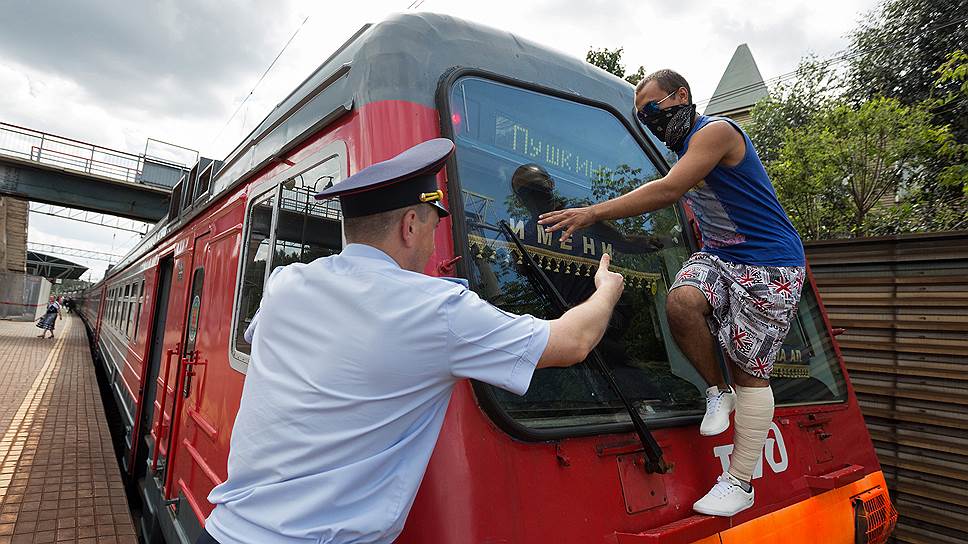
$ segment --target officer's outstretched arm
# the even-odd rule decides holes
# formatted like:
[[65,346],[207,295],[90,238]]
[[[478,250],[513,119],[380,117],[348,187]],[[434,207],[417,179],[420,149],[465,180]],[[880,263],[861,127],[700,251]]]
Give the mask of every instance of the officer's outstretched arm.
[[566,367],[582,362],[601,339],[607,326],[613,310],[624,288],[624,278],[619,274],[608,270],[610,256],[606,253],[602,258],[594,279],[596,291],[588,300],[568,311],[559,318],[550,322],[550,333],[547,345],[538,362],[537,367]]

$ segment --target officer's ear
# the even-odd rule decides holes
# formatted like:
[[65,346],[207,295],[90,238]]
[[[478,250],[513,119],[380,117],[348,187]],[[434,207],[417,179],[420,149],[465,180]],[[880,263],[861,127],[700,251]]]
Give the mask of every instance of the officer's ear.
[[411,247],[416,246],[418,214],[413,208],[405,210],[400,224],[401,234],[405,247]]

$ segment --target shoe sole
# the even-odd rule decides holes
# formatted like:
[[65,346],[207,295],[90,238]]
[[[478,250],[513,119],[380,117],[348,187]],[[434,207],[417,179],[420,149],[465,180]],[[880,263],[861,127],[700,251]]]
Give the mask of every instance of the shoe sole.
[[722,511],[702,510],[693,506],[694,511],[701,514],[714,516],[721,517],[731,517],[752,507],[754,503],[751,503],[734,512],[730,513]]
[[726,431],[730,426],[730,420],[727,415],[727,418],[725,424],[721,429],[710,431],[704,432],[700,427],[700,434],[703,436],[714,436],[722,433]]
[[701,436],[714,436],[720,434],[724,432],[728,429],[730,425],[728,421],[727,421],[726,425],[722,427],[722,429],[712,431],[708,432],[705,432],[701,430],[700,431]]

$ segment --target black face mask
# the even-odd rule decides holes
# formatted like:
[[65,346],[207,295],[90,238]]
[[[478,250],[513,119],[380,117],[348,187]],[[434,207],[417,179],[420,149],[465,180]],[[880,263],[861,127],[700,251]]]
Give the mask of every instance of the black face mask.
[[691,129],[696,109],[696,104],[677,105],[649,114],[643,114],[644,122],[651,132],[671,149],[678,152],[683,146],[686,137]]

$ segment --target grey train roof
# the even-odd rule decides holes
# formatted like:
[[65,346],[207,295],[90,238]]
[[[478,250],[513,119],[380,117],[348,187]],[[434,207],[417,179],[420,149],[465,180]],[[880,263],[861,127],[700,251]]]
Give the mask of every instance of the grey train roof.
[[[637,126],[632,114],[633,87],[625,81],[586,62],[507,32],[445,15],[426,13],[396,14],[377,24],[364,26],[273,109],[270,113],[226,158],[212,183],[207,201],[215,200],[301,143],[332,121],[356,107],[383,100],[405,100],[433,108],[441,77],[454,68],[477,69],[608,104],[623,115],[630,125]],[[122,260],[108,277],[121,273],[133,262],[203,210],[204,204],[176,218],[163,219]],[[655,140],[647,130],[645,138]]]
[[213,189],[217,193],[258,170],[299,143],[327,122],[353,108],[384,100],[403,100],[432,107],[441,76],[454,67],[478,69],[609,104],[624,115],[632,125],[633,88],[627,82],[583,61],[501,30],[440,14],[417,13],[395,15],[378,24],[365,26],[278,105],[266,118],[226,159]]

